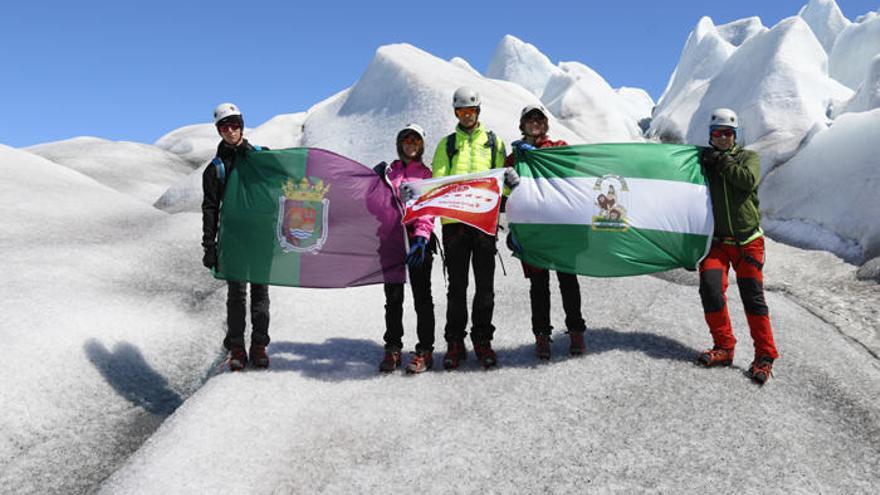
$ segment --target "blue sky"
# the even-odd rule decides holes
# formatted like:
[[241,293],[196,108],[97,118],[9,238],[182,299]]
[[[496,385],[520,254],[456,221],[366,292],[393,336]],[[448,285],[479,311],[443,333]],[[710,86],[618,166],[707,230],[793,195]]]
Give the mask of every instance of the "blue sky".
[[[0,129],[0,143],[17,147],[83,135],[151,143],[167,132],[184,125],[208,122],[214,105],[222,101],[238,102],[249,125],[257,125],[277,114],[301,111],[356,82],[380,45],[405,41],[444,59],[459,55],[484,72],[499,41],[508,33],[535,45],[554,62],[572,60],[588,64],[612,85],[641,87],[658,99],[675,66],[688,35],[701,16],[708,15],[718,24],[749,16],[759,16],[768,27],[798,11],[808,0],[656,1],[616,0],[612,1],[500,2],[477,0],[469,2],[389,2],[285,1],[119,1],[8,1],[0,18],[2,105],[7,114]],[[837,0],[842,11],[850,20],[880,7],[877,0]]]

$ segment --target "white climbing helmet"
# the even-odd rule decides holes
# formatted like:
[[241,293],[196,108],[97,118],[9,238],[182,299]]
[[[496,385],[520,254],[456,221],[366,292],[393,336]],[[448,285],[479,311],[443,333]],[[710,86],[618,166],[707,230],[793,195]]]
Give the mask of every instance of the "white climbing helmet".
[[480,96],[476,91],[469,87],[463,86],[456,90],[453,97],[453,108],[475,107],[479,107],[481,104]]
[[413,123],[410,123],[399,132],[397,139],[399,142],[407,133],[413,132],[419,135],[424,142],[426,138],[426,134],[423,128],[417,124]]
[[541,105],[528,105],[522,109],[521,114],[521,120],[528,114],[533,111],[537,111],[541,113],[546,120],[548,118],[548,114],[545,108]]
[[235,104],[226,102],[228,103],[222,103],[216,106],[213,113],[215,126],[219,122],[225,118],[233,116],[241,117],[242,115],[240,110]]
[[710,129],[719,126],[723,126],[730,127],[734,129],[738,129],[738,119],[737,115],[733,110],[726,108],[718,108],[712,112],[710,120]]

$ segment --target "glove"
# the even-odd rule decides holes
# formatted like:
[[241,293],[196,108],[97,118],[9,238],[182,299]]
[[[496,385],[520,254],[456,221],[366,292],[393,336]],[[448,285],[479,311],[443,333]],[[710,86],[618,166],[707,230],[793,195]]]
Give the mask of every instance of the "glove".
[[516,188],[520,182],[520,178],[516,170],[512,167],[505,167],[504,172],[504,183],[508,188],[512,190]]
[[416,198],[417,196],[415,189],[411,183],[402,183],[399,189],[400,198],[403,203],[407,203]]
[[700,161],[707,169],[711,170],[715,170],[721,162],[724,152],[720,150],[716,150],[715,148],[708,148],[703,151],[703,156],[700,157]]
[[523,251],[521,246],[514,236],[513,232],[509,232],[506,238],[506,245],[513,253],[521,255]]
[[522,140],[516,140],[511,143],[512,147],[516,150],[522,152],[536,149],[536,147]]
[[424,237],[420,236],[416,236],[411,244],[410,249],[406,258],[406,264],[411,268],[415,268],[421,266],[424,262],[428,240]]
[[210,245],[204,247],[203,264],[205,267],[210,269],[216,267],[218,259],[217,249],[215,245]]

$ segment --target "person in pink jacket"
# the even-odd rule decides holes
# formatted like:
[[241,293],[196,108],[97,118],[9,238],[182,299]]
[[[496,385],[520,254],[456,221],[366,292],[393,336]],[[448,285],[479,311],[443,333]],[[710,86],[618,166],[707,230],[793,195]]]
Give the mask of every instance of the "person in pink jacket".
[[[433,233],[434,217],[421,217],[406,225],[410,248],[406,257],[413,300],[417,318],[417,330],[418,342],[412,357],[406,368],[407,373],[420,373],[431,369],[433,365],[433,352],[435,337],[435,325],[434,308],[431,290],[431,273],[434,253],[436,249],[436,239]],[[389,164],[383,162],[373,168],[393,190],[397,204],[388,206],[403,209],[403,203],[400,198],[400,187],[403,183],[432,177],[432,170],[422,162],[425,136],[424,130],[416,124],[409,124],[398,133],[396,140],[398,159]],[[384,335],[385,353],[379,367],[381,372],[390,372],[401,366],[401,357],[403,330],[404,283],[388,283],[383,286],[386,300],[385,309],[386,330]]]

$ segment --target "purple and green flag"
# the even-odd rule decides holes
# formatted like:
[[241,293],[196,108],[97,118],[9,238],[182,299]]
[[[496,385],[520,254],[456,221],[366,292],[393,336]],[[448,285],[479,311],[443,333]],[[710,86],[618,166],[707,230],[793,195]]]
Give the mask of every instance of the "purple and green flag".
[[325,288],[351,287],[372,284],[405,282],[405,233],[392,191],[372,169],[337,154],[321,149],[294,148],[279,150],[252,151],[240,157],[228,179],[220,216],[218,278],[272,285]]

